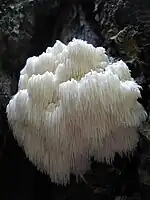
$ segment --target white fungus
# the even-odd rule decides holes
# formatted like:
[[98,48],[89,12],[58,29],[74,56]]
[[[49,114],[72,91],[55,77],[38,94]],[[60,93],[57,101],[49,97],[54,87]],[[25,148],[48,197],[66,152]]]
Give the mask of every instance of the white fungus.
[[78,175],[83,174],[90,169],[90,158],[94,157],[95,161],[111,163],[113,160],[116,152],[122,155],[134,150],[138,141],[138,137],[136,130],[140,123],[146,119],[146,113],[143,107],[137,100],[140,96],[139,85],[135,83],[126,64],[122,61],[118,61],[114,63],[110,63],[108,57],[105,53],[105,49],[101,47],[96,48],[92,45],[84,41],[78,39],[74,39],[66,45],[57,40],[53,47],[48,47],[46,51],[37,57],[35,56],[28,59],[25,66],[20,73],[20,78],[18,86],[18,92],[12,98],[7,107],[7,112],[8,120],[14,135],[20,146],[24,148],[26,154],[30,161],[34,163],[40,171],[47,173],[50,177],[52,182],[59,184],[65,185],[70,182],[70,174]]

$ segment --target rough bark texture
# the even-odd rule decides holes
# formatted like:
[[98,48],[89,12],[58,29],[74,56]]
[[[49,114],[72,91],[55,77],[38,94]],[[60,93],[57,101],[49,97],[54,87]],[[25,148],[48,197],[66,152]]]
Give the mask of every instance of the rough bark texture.
[[91,172],[86,174],[84,177],[88,183],[75,184],[74,176],[70,185],[65,188],[57,186],[51,183],[49,177],[38,172],[34,166],[29,162],[21,148],[17,145],[8,126],[5,110],[7,104],[12,95],[16,93],[19,74],[26,61],[27,57],[39,54],[44,51],[47,46],[52,46],[57,38],[66,44],[74,37],[84,39],[96,46],[103,46],[107,49],[107,53],[115,58],[124,60],[132,71],[132,75],[143,88],[142,93],[143,100],[140,100],[149,114],[150,104],[150,55],[150,2],[147,0],[89,0],[82,1],[76,0],[35,0],[0,0],[0,180],[1,184],[0,197],[1,200],[28,200],[33,199],[74,200],[85,199],[93,200],[97,199],[104,200],[119,200],[121,196],[129,200],[150,200],[150,143],[150,119],[142,126],[140,132],[141,136],[139,146],[131,159],[124,158],[122,159],[117,156],[113,165],[107,166],[103,164],[93,163],[91,167]]

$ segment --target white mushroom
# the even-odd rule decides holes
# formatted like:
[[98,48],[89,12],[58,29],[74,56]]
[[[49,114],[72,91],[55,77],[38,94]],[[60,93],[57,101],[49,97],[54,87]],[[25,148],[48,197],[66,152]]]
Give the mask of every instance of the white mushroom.
[[78,175],[79,174],[83,175],[86,171],[90,169],[90,159],[91,157],[100,162],[106,161],[108,163],[112,162],[116,152],[120,154],[130,152],[136,147],[138,140],[137,128],[146,117],[146,113],[143,107],[137,101],[140,96],[139,85],[135,83],[126,64],[122,61],[110,63],[103,47],[96,48],[92,45],[84,41],[78,39],[74,39],[67,46],[59,41],[52,47],[47,49],[46,52],[37,57],[29,58],[23,70],[21,71],[20,76],[18,91],[15,96],[11,99],[7,107],[7,116],[15,137],[19,144],[23,147],[28,158],[36,165],[38,169],[46,173],[50,176],[52,182],[59,184],[66,185],[70,180],[70,174]]

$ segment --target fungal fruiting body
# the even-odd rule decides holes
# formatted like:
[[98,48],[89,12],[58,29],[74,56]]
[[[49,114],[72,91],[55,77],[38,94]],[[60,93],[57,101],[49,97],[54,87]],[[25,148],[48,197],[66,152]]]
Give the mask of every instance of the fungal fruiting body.
[[49,47],[40,56],[28,58],[25,66],[20,73],[20,78],[18,86],[18,91],[11,99],[7,107],[7,114],[9,123],[13,131],[14,136],[18,142],[23,148],[30,161],[36,165],[39,170],[48,174],[53,182],[64,185],[70,182],[70,174],[78,175],[83,174],[90,169],[90,158],[93,157],[96,161],[109,163],[113,161],[116,152],[122,155],[122,153],[126,154],[131,151],[136,147],[138,140],[138,136],[136,130],[140,123],[145,120],[146,116],[144,109],[137,99],[141,97],[140,92],[140,87],[133,79],[127,66],[123,61],[111,62],[105,52],[105,49],[101,47],[96,48],[92,45],[79,39],[74,39],[66,45],[57,40],[53,47]]

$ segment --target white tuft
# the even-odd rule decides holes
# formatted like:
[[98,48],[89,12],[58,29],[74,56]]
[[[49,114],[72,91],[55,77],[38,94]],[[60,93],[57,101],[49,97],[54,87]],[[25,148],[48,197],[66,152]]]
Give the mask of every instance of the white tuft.
[[54,47],[48,47],[45,53],[43,53],[38,57],[33,57],[28,59],[24,68],[20,73],[20,77],[17,94],[11,99],[7,107],[8,120],[12,128],[14,135],[18,142],[24,149],[30,161],[36,165],[38,169],[48,174],[53,182],[65,185],[70,182],[70,174],[78,175],[83,174],[90,169],[90,159],[91,157],[100,162],[106,161],[108,163],[112,162],[116,152],[121,155],[133,150],[136,146],[138,141],[138,136],[135,130],[146,117],[146,113],[141,105],[136,101],[141,95],[139,90],[140,86],[135,83],[126,64],[122,60],[115,63],[110,63],[104,48],[100,47],[96,48],[92,45],[82,40],[74,39],[67,46],[57,40]]

